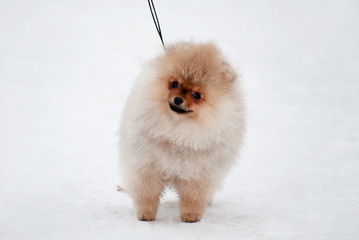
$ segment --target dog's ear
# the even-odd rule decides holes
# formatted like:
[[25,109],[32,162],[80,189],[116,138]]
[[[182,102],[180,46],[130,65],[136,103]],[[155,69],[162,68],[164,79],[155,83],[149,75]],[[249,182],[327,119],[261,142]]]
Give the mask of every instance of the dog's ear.
[[236,75],[233,69],[228,63],[229,62],[223,61],[221,64],[222,70],[221,75],[222,73],[222,77],[224,77],[224,78],[229,80],[234,81],[236,77]]

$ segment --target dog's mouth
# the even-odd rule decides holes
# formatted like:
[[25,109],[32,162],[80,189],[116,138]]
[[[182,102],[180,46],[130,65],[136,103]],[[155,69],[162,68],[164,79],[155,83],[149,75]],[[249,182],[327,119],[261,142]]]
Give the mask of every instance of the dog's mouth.
[[170,103],[169,102],[170,109],[175,112],[181,114],[185,114],[193,111],[190,110],[185,110],[179,107],[175,106]]

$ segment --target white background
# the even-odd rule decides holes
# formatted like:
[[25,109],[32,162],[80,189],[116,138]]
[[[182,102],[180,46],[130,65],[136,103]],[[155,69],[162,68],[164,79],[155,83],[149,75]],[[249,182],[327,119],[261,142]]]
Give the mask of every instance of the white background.
[[165,42],[174,42],[180,40],[215,41],[242,76],[248,109],[248,127],[246,143],[236,165],[200,223],[188,224],[180,222],[176,196],[170,192],[163,199],[156,222],[137,222],[131,199],[124,193],[116,192],[117,177],[117,131],[126,98],[142,63],[158,54],[161,47],[146,1],[79,1],[11,1],[1,0],[0,5],[0,239],[248,239],[316,239],[358,239],[359,228],[359,1],[261,1],[212,1],[208,0],[184,1],[155,0]]

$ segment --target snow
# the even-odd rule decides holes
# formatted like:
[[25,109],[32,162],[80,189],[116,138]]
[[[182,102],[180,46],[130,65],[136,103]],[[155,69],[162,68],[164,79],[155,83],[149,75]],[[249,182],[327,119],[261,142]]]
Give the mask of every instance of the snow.
[[1,1],[0,9],[0,239],[248,239],[340,239],[353,240],[358,238],[359,228],[359,7],[358,1],[263,1],[210,1],[206,0],[188,1],[155,0],[165,42],[171,42],[185,39],[212,40],[218,43],[235,67],[242,73],[249,112],[246,143],[238,163],[226,179],[224,188],[216,195],[214,203],[206,212],[201,222],[190,224],[180,222],[176,196],[170,191],[163,199],[156,222],[137,222],[131,199],[124,193],[116,192],[117,177],[117,130],[125,100],[143,61],[157,55],[161,47],[146,1],[48,1],[36,0],[32,1]]

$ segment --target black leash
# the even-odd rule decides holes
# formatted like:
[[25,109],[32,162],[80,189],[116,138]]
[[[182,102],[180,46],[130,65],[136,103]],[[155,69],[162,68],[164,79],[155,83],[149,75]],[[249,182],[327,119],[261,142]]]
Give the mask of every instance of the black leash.
[[152,0],[148,0],[149,7],[151,12],[152,16],[153,19],[158,33],[161,40],[163,46],[165,47],[164,40],[163,42],[162,34],[159,21],[157,15],[155,8],[155,7]]

